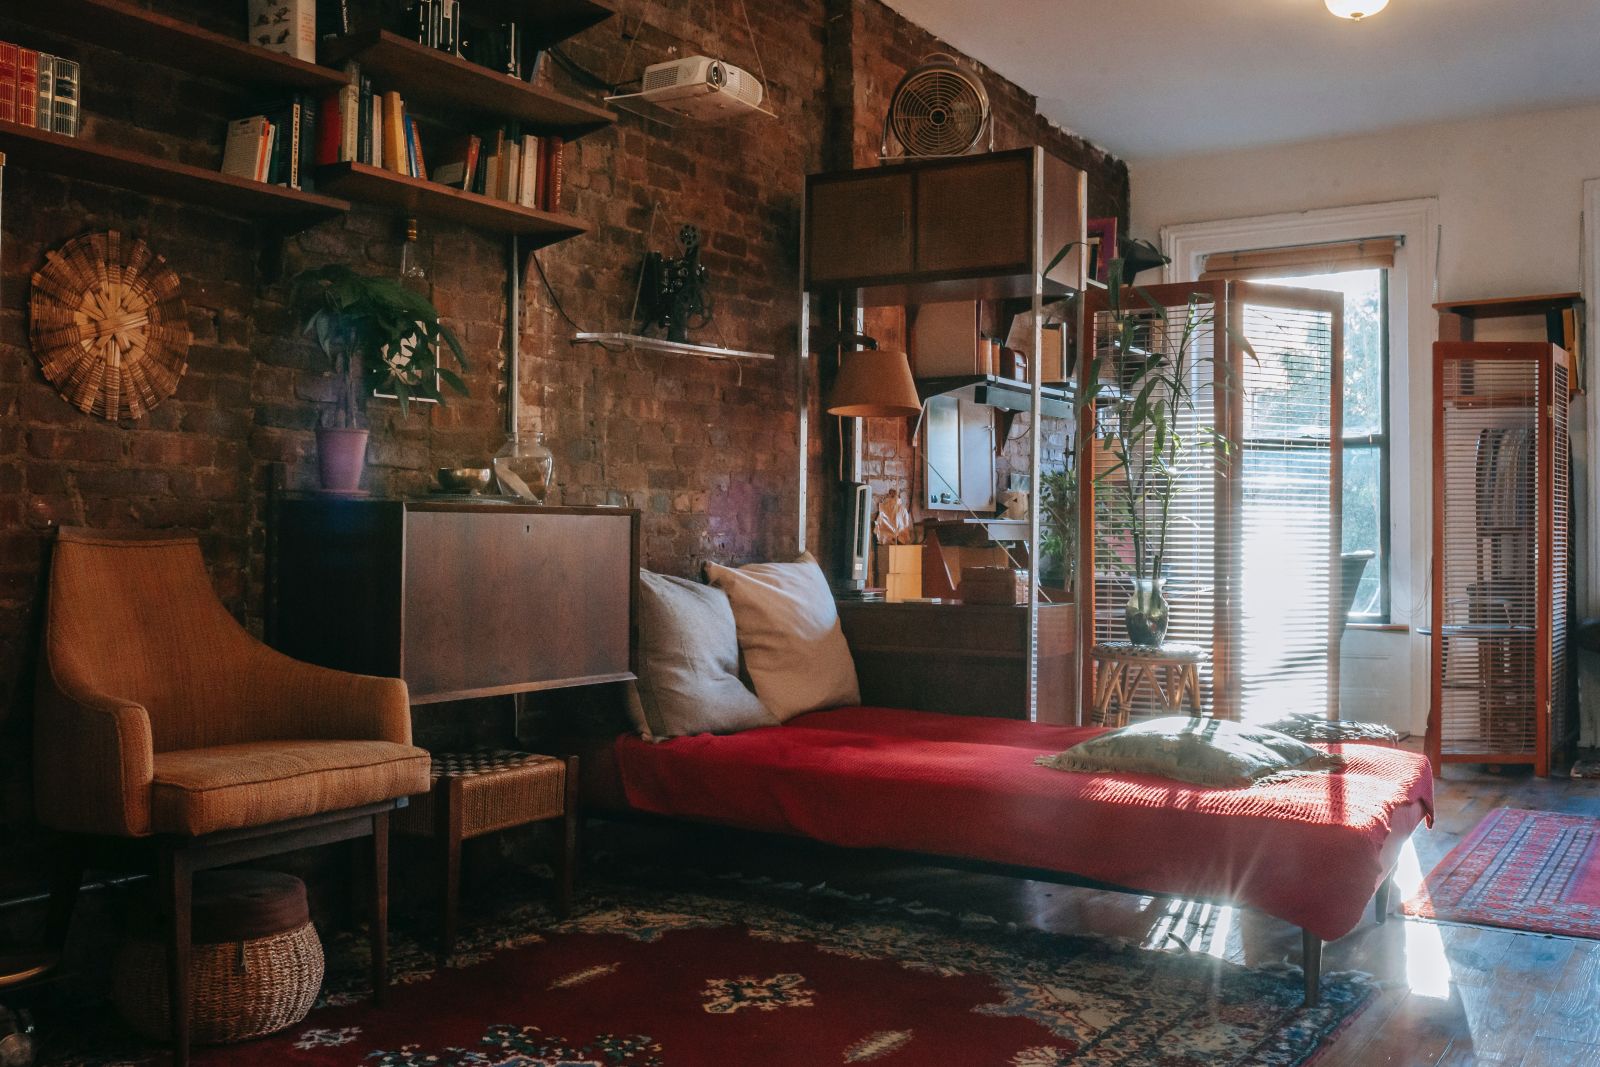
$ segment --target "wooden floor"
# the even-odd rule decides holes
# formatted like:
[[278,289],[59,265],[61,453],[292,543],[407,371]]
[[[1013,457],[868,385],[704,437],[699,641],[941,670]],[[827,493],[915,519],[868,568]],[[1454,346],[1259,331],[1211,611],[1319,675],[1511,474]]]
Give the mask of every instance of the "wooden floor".
[[[1386,988],[1319,1057],[1315,1067],[1458,1067],[1475,1064],[1533,1067],[1600,1067],[1600,942],[1406,920],[1395,914],[1384,926],[1370,919],[1324,951],[1326,970],[1357,969],[1376,975]],[[849,892],[871,892],[956,910],[982,913],[1059,932],[1089,932],[1138,938],[1151,947],[1170,946],[1174,936],[1194,950],[1246,965],[1299,959],[1299,932],[1284,922],[1247,912],[990,876],[886,863],[866,864],[844,852],[769,838],[605,823],[597,832],[598,845],[634,855],[655,853],[663,861],[830,885]],[[1419,830],[1402,858],[1397,878],[1401,901],[1416,889],[1425,873],[1492,809],[1506,806],[1600,815],[1600,780],[1541,779],[1490,774],[1469,767],[1450,767],[1436,786],[1436,826]]]

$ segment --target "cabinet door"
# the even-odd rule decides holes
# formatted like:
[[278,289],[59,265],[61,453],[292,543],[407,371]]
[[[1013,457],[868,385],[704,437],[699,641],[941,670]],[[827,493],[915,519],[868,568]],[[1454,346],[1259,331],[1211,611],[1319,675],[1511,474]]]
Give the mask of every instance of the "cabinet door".
[[415,703],[611,679],[628,673],[633,526],[629,515],[474,511],[410,512],[406,518],[405,613],[402,672]]
[[911,174],[892,170],[860,176],[814,178],[809,187],[807,273],[808,284],[821,284],[850,279],[873,278],[906,273],[911,270]]
[[1028,269],[1032,261],[1032,161],[1030,155],[1013,155],[930,168],[917,173],[916,251],[915,270],[930,273]]

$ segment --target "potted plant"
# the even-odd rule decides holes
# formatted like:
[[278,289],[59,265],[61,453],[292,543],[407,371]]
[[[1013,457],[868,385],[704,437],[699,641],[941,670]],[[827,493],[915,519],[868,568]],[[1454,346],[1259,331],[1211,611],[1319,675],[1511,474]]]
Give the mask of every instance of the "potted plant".
[[413,396],[444,402],[441,385],[467,396],[469,388],[458,374],[440,363],[441,343],[448,348],[458,369],[467,368],[463,347],[454,332],[442,322],[437,308],[426,298],[394,279],[365,275],[338,263],[301,272],[293,281],[291,305],[307,336],[312,336],[342,382],[337,425],[318,426],[319,467],[324,491],[354,492],[360,483],[369,430],[358,425],[358,397],[369,390],[393,393],[405,413]]

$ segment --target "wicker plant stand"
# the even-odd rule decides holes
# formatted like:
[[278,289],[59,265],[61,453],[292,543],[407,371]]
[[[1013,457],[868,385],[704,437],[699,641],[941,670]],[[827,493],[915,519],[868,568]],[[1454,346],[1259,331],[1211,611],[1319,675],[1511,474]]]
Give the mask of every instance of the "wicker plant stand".
[[1197,716],[1201,711],[1198,667],[1208,658],[1205,650],[1197,645],[1171,642],[1158,647],[1138,645],[1122,640],[1095,645],[1091,652],[1095,697],[1087,725],[1119,727],[1127,725],[1132,702],[1140,687],[1147,682],[1159,698],[1164,711],[1175,714],[1186,705]]
[[457,933],[462,841],[533,822],[563,819],[559,853],[555,866],[555,908],[564,917],[570,908],[575,870],[578,808],[577,799],[578,759],[502,750],[464,753],[434,753],[432,757],[432,788],[396,814],[394,825],[402,833],[433,837],[440,846],[444,884],[440,955],[446,960],[452,954]]
[[[323,947],[310,920],[304,884],[292,875],[252,870],[223,870],[198,872],[194,881],[192,944],[189,967],[192,996],[190,1007],[191,1040],[209,1044],[238,1042],[270,1034],[300,1022],[310,1010],[320,990],[324,973]],[[119,953],[114,974],[113,999],[122,1017],[140,1034],[158,1041],[171,1040],[165,943],[154,929],[130,938]]]

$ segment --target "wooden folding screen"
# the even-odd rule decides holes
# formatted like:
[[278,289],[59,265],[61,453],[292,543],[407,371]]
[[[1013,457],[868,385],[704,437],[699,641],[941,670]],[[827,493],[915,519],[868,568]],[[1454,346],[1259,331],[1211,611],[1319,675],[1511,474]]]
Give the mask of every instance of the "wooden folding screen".
[[[1199,644],[1211,653],[1200,683],[1203,709],[1218,717],[1277,717],[1294,710],[1328,714],[1336,707],[1339,526],[1342,297],[1336,294],[1241,282],[1208,281],[1126,289],[1121,307],[1145,316],[1134,347],[1153,353],[1169,352],[1183,337],[1185,319],[1198,315],[1206,324],[1191,337],[1195,408],[1177,428],[1196,442],[1214,428],[1226,446],[1191,450],[1178,473],[1185,489],[1175,505],[1165,571],[1170,614],[1169,640]],[[1083,478],[1079,573],[1094,579],[1078,583],[1097,641],[1126,639],[1122,610],[1130,592],[1125,480],[1115,471],[1098,488]],[[1087,313],[1103,368],[1109,368],[1115,334],[1105,292],[1090,293]],[[1080,428],[1098,472],[1116,465],[1094,431],[1109,418],[1109,398]],[[1085,670],[1083,706],[1093,706],[1093,676]],[[1134,714],[1160,713],[1154,699]]]
[[1434,351],[1432,628],[1431,697],[1427,749],[1436,769],[1441,762],[1530,763],[1541,776],[1571,749],[1577,720],[1570,712],[1566,661],[1569,557],[1568,356],[1561,348],[1539,343],[1439,342]]

